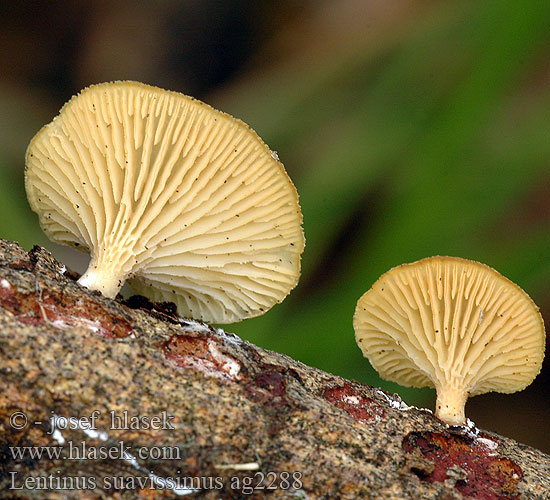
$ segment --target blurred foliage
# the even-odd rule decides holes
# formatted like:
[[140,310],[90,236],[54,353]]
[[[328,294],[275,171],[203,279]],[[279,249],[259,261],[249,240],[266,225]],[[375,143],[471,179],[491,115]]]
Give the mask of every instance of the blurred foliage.
[[[407,389],[382,381],[363,358],[353,339],[352,317],[357,300],[383,272],[396,265],[432,255],[454,255],[486,262],[523,287],[541,307],[548,324],[550,309],[550,169],[550,68],[548,64],[550,1],[401,2],[357,0],[354,4],[384,11],[385,22],[349,16],[361,30],[342,25],[340,33],[325,34],[298,20],[291,24],[293,0],[287,0],[276,14],[274,5],[264,8],[263,29],[275,33],[280,22],[289,42],[251,58],[245,35],[254,32],[252,44],[264,39],[255,25],[231,34],[238,48],[246,47],[246,61],[236,57],[220,29],[232,30],[230,23],[212,14],[216,2],[208,1],[202,15],[197,3],[165,2],[172,31],[164,30],[162,8],[154,18],[131,2],[100,3],[94,18],[87,15],[87,2],[74,9],[87,19],[84,32],[71,25],[69,41],[61,46],[66,61],[51,68],[70,68],[63,74],[42,67],[43,80],[56,83],[56,98],[93,81],[133,78],[191,93],[248,122],[281,157],[300,194],[306,238],[302,281],[289,297],[262,317],[227,327],[242,337],[328,371],[367,382],[401,394],[409,404],[424,405],[432,392]],[[0,143],[0,236],[20,241],[26,247],[46,242],[24,200],[22,170],[25,143],[17,145],[21,157],[14,163],[1,156],[14,145],[6,143],[7,133]],[[230,52],[232,83],[216,88],[225,79],[210,67],[217,80],[209,87],[196,75],[186,84],[190,60],[192,73],[217,64]],[[330,23],[354,1],[319,2],[319,11],[331,5]],[[28,107],[28,139],[37,131],[35,114],[42,116],[52,106],[50,101],[31,114]],[[250,25],[262,9],[253,2],[238,2]],[[146,34],[136,37],[125,16],[135,10],[135,23]],[[198,49],[187,53],[175,26],[186,35]],[[40,46],[45,35],[35,30],[32,35]],[[311,29],[309,46],[302,39],[305,28]],[[26,44],[28,57],[32,60],[34,47]],[[120,3],[124,18],[113,15]],[[166,53],[172,67],[161,66]],[[197,21],[209,27],[197,31]],[[299,11],[307,19],[308,7]],[[27,80],[37,75],[29,70]]]
[[[23,245],[27,247],[40,243],[47,243],[45,237],[41,237],[38,223],[34,221],[29,211],[24,193],[23,181],[21,177],[16,177],[15,172],[6,168],[4,159],[0,157],[0,214],[2,214],[0,221],[0,237],[12,240],[18,241]],[[31,229],[34,225],[34,231]]]
[[536,2],[517,3],[490,1],[437,5],[398,35],[372,50],[368,45],[351,54],[339,54],[320,68],[277,69],[276,77],[260,79],[235,91],[219,105],[250,122],[279,154],[297,185],[303,210],[306,240],[301,283],[288,299],[263,317],[233,326],[233,330],[243,337],[329,371],[383,386],[418,404],[426,394],[379,381],[353,342],[352,318],[356,301],[381,274],[395,265],[435,254],[460,256],[485,262],[520,284],[541,304],[548,290],[550,234],[548,204],[543,222],[522,220],[540,183],[549,184],[550,86],[530,89],[530,79],[536,79],[542,61],[547,55],[550,3]]

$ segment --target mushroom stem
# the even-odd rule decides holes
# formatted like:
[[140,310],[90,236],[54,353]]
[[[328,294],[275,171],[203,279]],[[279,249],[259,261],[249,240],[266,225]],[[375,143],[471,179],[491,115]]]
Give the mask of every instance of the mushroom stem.
[[79,284],[91,290],[99,290],[105,297],[112,298],[116,297],[127,277],[124,273],[104,272],[96,266],[90,265],[87,271],[82,275],[78,281]]
[[465,414],[465,406],[468,396],[468,391],[461,387],[457,387],[456,385],[448,384],[449,385],[438,386],[437,389],[436,409],[435,414],[441,420],[450,425],[464,425],[466,421]]

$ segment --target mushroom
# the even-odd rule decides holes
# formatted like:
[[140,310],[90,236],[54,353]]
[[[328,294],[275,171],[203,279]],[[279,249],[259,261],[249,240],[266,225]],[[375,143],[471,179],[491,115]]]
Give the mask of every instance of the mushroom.
[[468,397],[492,391],[510,393],[525,389],[540,371],[544,355],[545,335],[543,320],[536,305],[523,290],[493,269],[483,264],[459,258],[438,256],[395,267],[380,277],[358,301],[354,317],[355,338],[363,353],[383,378],[410,387],[435,387],[437,394],[435,415],[449,425],[463,425],[465,421],[464,407]]
[[180,315],[218,323],[229,323],[262,314],[284,298],[297,283],[300,271],[300,257],[304,247],[301,212],[296,190],[277,157],[245,123],[190,97],[136,82],[122,81],[90,86],[66,103],[52,122],[42,128],[31,141],[26,154],[26,190],[31,207],[39,216],[41,227],[53,241],[89,251],[91,258],[89,267],[78,283],[113,298],[128,278],[134,289],[156,301],[174,301]]

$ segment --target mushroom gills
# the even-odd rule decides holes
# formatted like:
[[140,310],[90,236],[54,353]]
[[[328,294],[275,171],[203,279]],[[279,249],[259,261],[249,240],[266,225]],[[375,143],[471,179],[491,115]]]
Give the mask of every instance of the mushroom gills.
[[450,425],[463,425],[466,421],[464,407],[468,397],[491,391],[508,393],[521,390],[531,383],[541,369],[545,345],[544,325],[538,308],[522,289],[488,266],[464,259],[438,256],[399,266],[382,275],[358,301],[354,317],[354,325],[356,340],[363,353],[383,378],[406,386],[417,387],[435,387],[437,392],[436,415]]
[[300,274],[300,258],[305,244],[298,195],[283,166],[252,129],[242,122],[190,97],[135,82],[112,82],[89,87],[70,100],[51,123],[42,128],[32,140],[27,150],[25,182],[29,201],[47,235],[54,241],[90,250],[90,265],[78,283],[113,298],[127,279],[141,293],[157,300],[172,300],[177,304],[179,315],[216,323],[228,323],[260,315],[284,299],[297,282]]

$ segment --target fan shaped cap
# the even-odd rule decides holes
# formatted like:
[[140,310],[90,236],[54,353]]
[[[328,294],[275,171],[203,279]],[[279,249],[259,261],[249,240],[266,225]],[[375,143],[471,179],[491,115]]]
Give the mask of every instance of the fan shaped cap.
[[117,294],[125,280],[130,279],[133,288],[154,300],[175,301],[180,315],[220,323],[229,323],[262,314],[285,297],[298,281],[304,241],[298,195],[278,158],[246,124],[193,98],[136,82],[114,82],[90,86],[69,101],[51,123],[42,128],[32,140],[26,153],[26,190],[31,207],[38,214],[42,228],[53,241],[81,248],[92,253],[89,268],[78,282],[111,298]]
[[358,345],[382,378],[410,387],[435,387],[437,392],[436,415],[450,425],[462,425],[465,421],[464,407],[467,397],[492,391],[509,393],[525,389],[540,371],[544,355],[545,335],[543,320],[536,305],[522,289],[486,265],[464,259],[449,257],[432,257],[394,268],[382,275],[358,301],[354,317],[355,334]]

